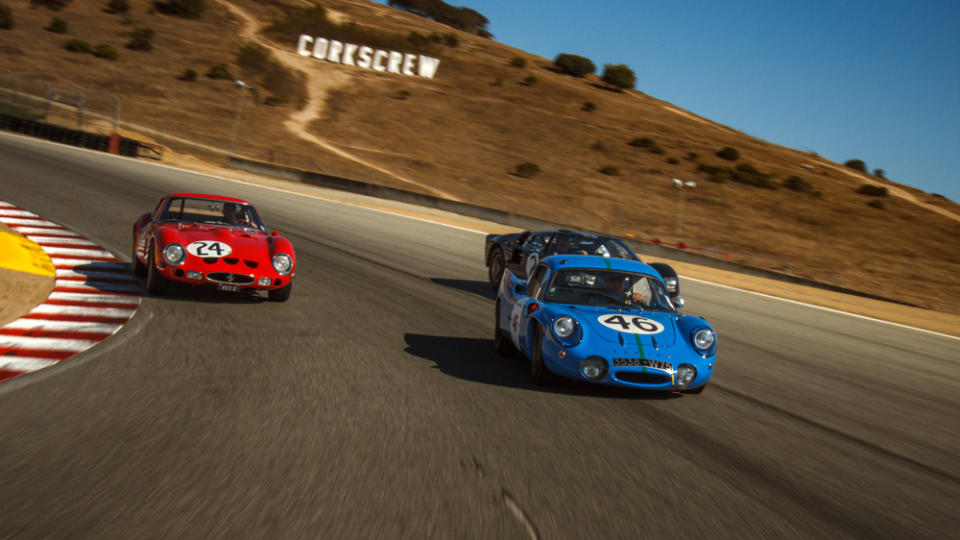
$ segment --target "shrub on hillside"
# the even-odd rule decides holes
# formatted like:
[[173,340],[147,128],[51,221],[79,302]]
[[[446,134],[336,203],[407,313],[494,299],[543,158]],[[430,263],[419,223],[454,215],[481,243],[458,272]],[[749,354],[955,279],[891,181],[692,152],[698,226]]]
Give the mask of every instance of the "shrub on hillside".
[[394,95],[394,99],[400,100],[404,100],[408,99],[411,95],[411,91],[404,89],[399,91]]
[[602,174],[609,176],[619,176],[619,171],[618,167],[611,165],[606,165],[597,170]]
[[584,57],[576,55],[564,53],[560,53],[554,60],[555,69],[561,73],[577,77],[581,77],[595,72],[596,68],[592,61]]
[[191,68],[186,68],[183,73],[177,77],[180,80],[190,82],[197,80],[197,72]]
[[205,10],[206,4],[205,0],[170,0],[166,2],[154,2],[154,6],[163,13],[189,19],[195,19],[200,17]]
[[533,75],[528,75],[528,76],[524,78],[521,84],[525,86],[531,86],[535,85],[538,81],[537,77]]
[[443,35],[444,41],[447,46],[452,48],[459,46],[459,38],[456,34],[452,33],[447,33]]
[[886,178],[885,175],[885,171],[882,169],[876,168],[878,169],[874,169],[873,175],[882,178]]
[[878,199],[874,199],[867,202],[867,205],[873,208],[879,209],[883,209],[886,207],[885,206],[884,202]]
[[716,156],[729,161],[737,161],[740,156],[739,151],[734,148],[730,147],[725,147],[716,152]]
[[64,20],[56,17],[51,19],[50,23],[44,29],[50,32],[62,34],[68,32],[68,23]]
[[662,155],[666,153],[664,149],[656,145],[648,149],[650,152],[658,155]]
[[542,171],[539,166],[534,163],[530,162],[525,162],[515,165],[515,175],[525,178],[530,178]]
[[119,14],[126,14],[129,10],[129,4],[128,0],[108,0],[106,11],[110,13]]
[[12,10],[4,4],[0,4],[0,29],[12,29],[14,25],[14,20]]
[[283,98],[276,95],[270,95],[264,99],[264,104],[268,106],[276,106],[281,105],[287,101]]
[[206,75],[208,78],[220,80],[234,80],[233,76],[226,65],[221,63],[211,67],[207,72]]
[[688,152],[685,159],[692,162],[696,162],[699,158],[699,154],[695,152]]
[[119,57],[117,49],[113,45],[107,44],[100,44],[93,48],[95,49],[93,51],[94,56],[112,61],[116,61]]
[[597,105],[593,102],[588,102],[585,102],[580,109],[586,112],[593,112],[597,110]]
[[644,148],[651,148],[656,146],[655,142],[652,138],[648,137],[639,137],[631,140],[628,144],[635,147]]
[[867,167],[865,162],[859,159],[852,159],[847,161],[844,165],[849,168],[857,171],[867,173]]
[[777,185],[772,180],[773,175],[762,173],[748,163],[740,163],[731,174],[731,180],[740,183],[756,187],[767,189],[777,189]]
[[798,176],[791,176],[781,183],[785,188],[802,193],[811,193],[813,190],[813,185],[809,182]]
[[666,161],[668,164],[675,165],[679,164],[679,160],[677,158],[673,157],[669,157]]
[[526,59],[518,56],[511,58],[510,65],[514,67],[521,68],[526,67],[527,63]]
[[621,64],[614,65],[610,64],[606,64],[604,68],[604,72],[601,79],[606,83],[620,90],[627,89],[634,89],[636,82],[636,77],[634,73],[628,66]]
[[70,40],[65,43],[64,48],[71,52],[93,53],[93,46],[88,42],[82,39],[75,38]]
[[153,50],[152,39],[155,31],[151,28],[144,27],[142,28],[135,28],[130,33],[130,38],[126,46],[129,50],[149,51]]
[[58,11],[65,7],[69,4],[71,0],[30,0],[31,5],[44,7],[53,11]]
[[431,43],[430,39],[426,36],[415,31],[410,31],[407,36],[407,41],[416,48],[423,48],[427,46]]
[[245,72],[251,75],[260,75],[266,72],[271,63],[271,53],[267,48],[256,43],[248,42],[241,46],[237,54],[237,65]]
[[869,196],[876,197],[887,197],[889,194],[888,190],[886,187],[869,184],[864,184],[855,190],[856,193]]

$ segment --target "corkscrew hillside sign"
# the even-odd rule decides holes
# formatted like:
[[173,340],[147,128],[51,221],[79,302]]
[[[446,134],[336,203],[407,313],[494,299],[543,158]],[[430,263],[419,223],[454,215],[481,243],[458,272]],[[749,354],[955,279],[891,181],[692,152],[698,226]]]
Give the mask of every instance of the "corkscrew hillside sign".
[[382,50],[320,37],[315,37],[304,34],[299,36],[297,50],[300,55],[321,59],[331,62],[384,72],[410,76],[418,76],[432,79],[435,75],[439,64],[439,59],[416,54]]

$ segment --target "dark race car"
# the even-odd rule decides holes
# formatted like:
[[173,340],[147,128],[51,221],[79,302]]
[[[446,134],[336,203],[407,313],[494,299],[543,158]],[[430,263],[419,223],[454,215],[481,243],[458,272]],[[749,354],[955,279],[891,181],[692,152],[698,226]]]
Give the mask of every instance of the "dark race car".
[[147,288],[152,295],[166,294],[170,282],[212,286],[223,292],[266,291],[271,300],[286,301],[290,296],[295,269],[295,254],[291,243],[275,231],[268,233],[254,207],[246,201],[228,197],[187,193],[174,193],[163,198],[152,212],[143,214],[133,226],[133,268],[137,275],[146,276]]
[[[505,270],[509,270],[522,279],[527,277],[540,260],[551,255],[595,255],[610,258],[641,261],[634,251],[619,238],[600,234],[563,230],[553,231],[527,231],[516,233],[498,235],[490,234],[486,236],[485,257],[490,285],[493,289],[498,287]],[[674,298],[679,297],[679,284],[676,271],[666,263],[649,263],[662,277],[670,296]]]

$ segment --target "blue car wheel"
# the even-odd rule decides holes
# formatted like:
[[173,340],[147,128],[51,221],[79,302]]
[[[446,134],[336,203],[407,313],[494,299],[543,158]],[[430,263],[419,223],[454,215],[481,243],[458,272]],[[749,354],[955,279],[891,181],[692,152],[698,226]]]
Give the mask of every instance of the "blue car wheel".
[[550,373],[543,362],[542,353],[542,343],[543,333],[538,325],[534,325],[535,339],[532,353],[530,359],[531,375],[535,383],[539,385],[547,385],[550,381]]

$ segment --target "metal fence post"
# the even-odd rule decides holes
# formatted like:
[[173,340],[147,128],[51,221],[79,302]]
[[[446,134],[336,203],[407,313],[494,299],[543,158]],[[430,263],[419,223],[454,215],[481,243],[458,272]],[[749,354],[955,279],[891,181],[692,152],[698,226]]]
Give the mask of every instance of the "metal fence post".
[[84,95],[81,91],[78,91],[78,100],[77,104],[78,114],[78,129],[83,130],[83,120],[84,104],[85,100]]
[[51,109],[52,93],[52,87],[49,82],[44,82],[45,94],[45,107],[43,117],[44,122],[47,122],[49,113]]
[[119,128],[120,108],[120,99],[113,95],[114,107],[114,112],[113,129],[114,133],[118,132]]

